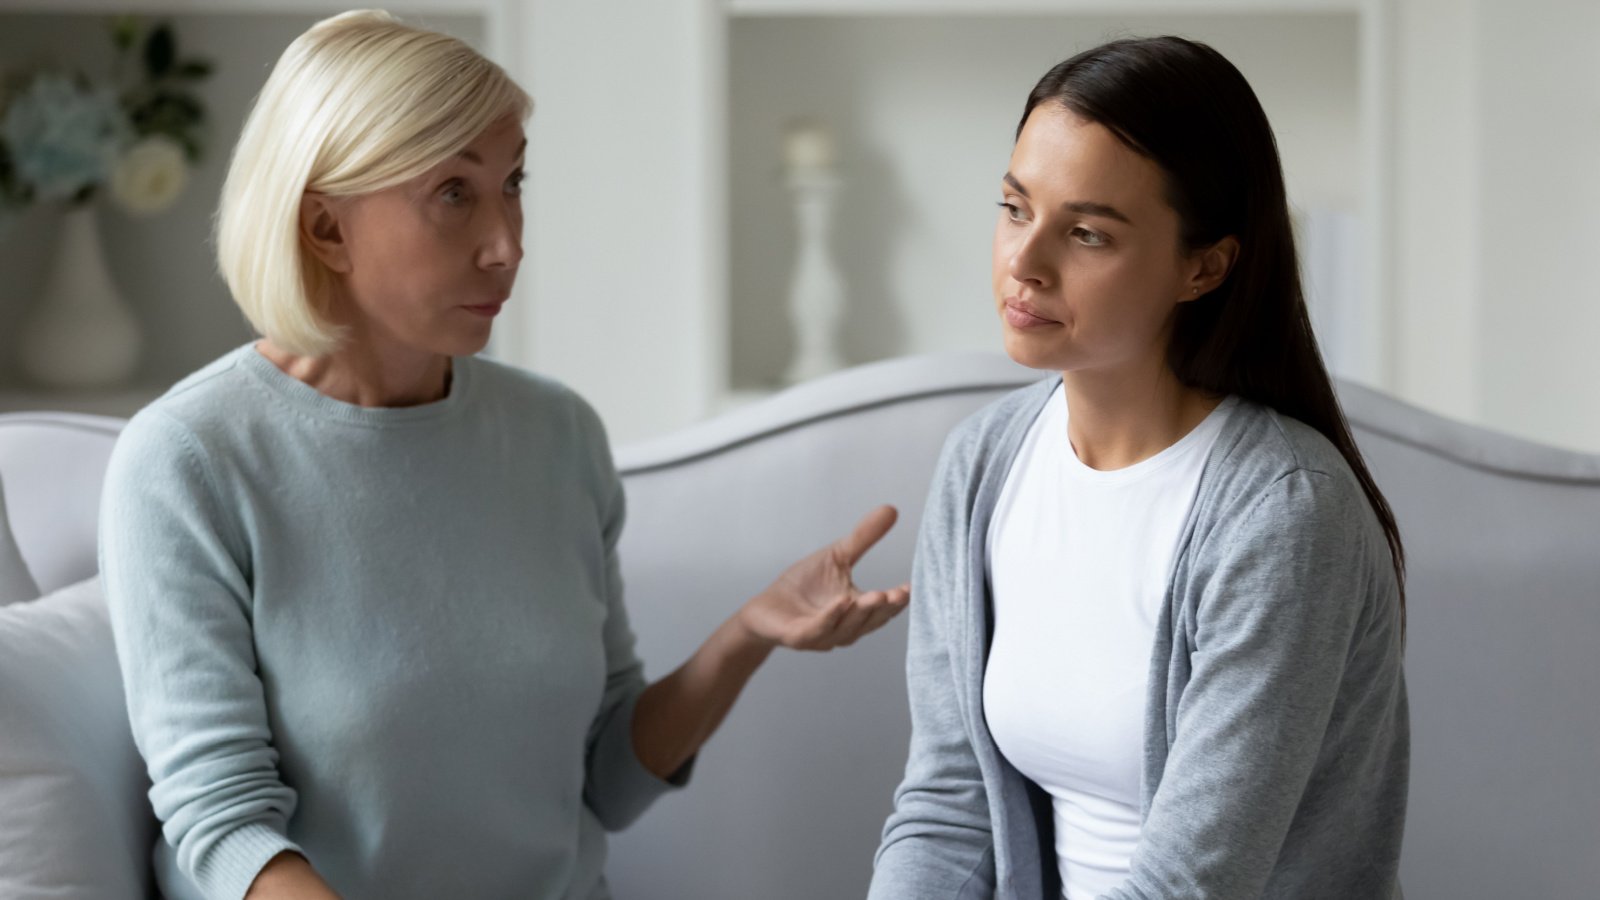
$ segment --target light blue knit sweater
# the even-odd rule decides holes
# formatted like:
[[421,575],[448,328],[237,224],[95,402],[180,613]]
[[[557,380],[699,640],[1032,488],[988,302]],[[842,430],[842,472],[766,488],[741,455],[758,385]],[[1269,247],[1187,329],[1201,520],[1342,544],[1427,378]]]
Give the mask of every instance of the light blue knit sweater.
[[102,510],[101,562],[135,737],[153,780],[151,799],[166,834],[156,853],[158,881],[170,897],[239,898],[265,862],[284,849],[299,849],[345,898],[604,898],[605,831],[626,826],[671,785],[645,771],[631,748],[631,710],[644,682],[621,597],[616,548],[623,521],[623,496],[598,418],[572,391],[485,359],[455,358],[449,397],[418,407],[370,409],[336,401],[283,373],[247,344],[184,380],[128,423],[109,465]]

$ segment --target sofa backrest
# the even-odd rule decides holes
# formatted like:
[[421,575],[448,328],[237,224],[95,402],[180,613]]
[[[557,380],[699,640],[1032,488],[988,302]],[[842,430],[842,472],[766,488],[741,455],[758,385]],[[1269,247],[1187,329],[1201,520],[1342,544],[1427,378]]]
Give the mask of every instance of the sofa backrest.
[[104,469],[124,420],[110,417],[58,412],[0,413],[0,477],[3,481],[4,508],[21,555],[42,595],[96,574],[96,526]]
[[[1502,896],[1588,898],[1600,879],[1600,779],[1594,776],[1595,747],[1600,747],[1600,656],[1600,457],[1564,452],[1443,419],[1355,385],[1339,386],[1356,437],[1403,528],[1410,560],[1408,676],[1413,727],[1413,779],[1402,878],[1409,900]],[[996,354],[894,360],[829,377],[663,440],[620,451],[630,513],[622,550],[631,616],[650,675],[668,672],[724,617],[796,557],[839,535],[875,502],[899,505],[903,521],[859,569],[859,584],[881,587],[907,578],[916,524],[943,435],[970,411],[1039,377]],[[794,899],[862,897],[880,829],[902,771],[909,733],[903,669],[905,617],[881,633],[822,657],[779,652],[758,676],[703,755],[692,790],[670,797],[614,843],[609,871],[617,897]]]
[[1340,395],[1360,446],[1397,516],[1409,557],[1407,674],[1413,739],[1410,799],[1401,880],[1410,900],[1475,897],[1593,898],[1600,883],[1600,596],[1600,456],[1561,451],[1434,416],[1370,390],[1345,384]]
[[[1600,520],[1600,457],[1555,450],[1440,418],[1354,385],[1340,387],[1357,438],[1401,523],[1410,558],[1408,674],[1413,732],[1412,790],[1402,876],[1409,900],[1479,897],[1588,898],[1600,880],[1600,782],[1593,770],[1600,739]],[[651,677],[670,670],[743,601],[795,558],[839,536],[876,502],[896,503],[902,522],[857,568],[860,584],[879,587],[905,580],[924,496],[944,434],[969,412],[1038,376],[995,354],[900,359],[839,373],[658,440],[618,449],[630,510],[621,553],[634,628]],[[824,655],[775,653],[703,754],[691,789],[668,798],[613,843],[609,877],[619,900],[844,898],[862,896],[910,735],[904,694],[904,617],[853,647]],[[0,415],[0,477],[21,552],[45,593],[92,573],[100,474],[120,422],[100,417],[29,413]]]

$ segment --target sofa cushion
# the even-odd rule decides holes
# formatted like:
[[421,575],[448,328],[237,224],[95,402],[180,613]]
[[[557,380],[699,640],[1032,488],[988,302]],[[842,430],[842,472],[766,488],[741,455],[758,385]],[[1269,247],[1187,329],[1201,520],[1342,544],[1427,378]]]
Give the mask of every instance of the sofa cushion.
[[12,900],[141,898],[152,896],[149,860],[156,824],[147,796],[148,780],[132,739],[106,607],[97,576],[41,598],[0,608],[0,814],[0,896]]
[[34,599],[39,596],[39,591],[15,543],[6,513],[3,481],[0,481],[0,607]]

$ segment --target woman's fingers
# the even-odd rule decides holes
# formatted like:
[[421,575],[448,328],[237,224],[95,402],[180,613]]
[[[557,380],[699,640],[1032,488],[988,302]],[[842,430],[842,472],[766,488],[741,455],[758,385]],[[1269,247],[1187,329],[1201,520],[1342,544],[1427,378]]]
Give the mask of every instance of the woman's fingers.
[[884,592],[884,601],[875,607],[861,633],[865,635],[877,630],[905,609],[909,600],[909,586],[904,585]]
[[872,510],[860,521],[850,535],[840,541],[838,549],[846,565],[851,567],[892,528],[899,516],[894,506],[884,505]]
[[907,605],[909,598],[909,589],[905,585],[892,589],[868,592],[858,596],[855,603],[856,609],[841,619],[834,635],[836,646],[850,646],[858,639],[877,630],[901,612]]
[[841,617],[832,632],[832,646],[849,646],[864,632],[864,628],[870,619],[883,604],[884,600],[881,592],[870,592],[859,595],[855,598],[850,610]]
[[857,638],[873,633],[885,625],[904,608],[903,604],[895,605],[885,603],[876,608],[866,622]]
[[796,626],[785,644],[795,649],[824,651],[853,644],[859,638],[880,628],[906,608],[909,601],[909,585],[903,584],[894,588],[843,595],[825,608]]

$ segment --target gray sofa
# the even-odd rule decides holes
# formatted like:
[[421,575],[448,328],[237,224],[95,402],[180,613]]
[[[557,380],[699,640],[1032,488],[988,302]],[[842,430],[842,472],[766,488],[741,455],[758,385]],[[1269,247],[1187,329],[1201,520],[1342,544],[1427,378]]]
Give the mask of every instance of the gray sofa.
[[[1408,674],[1413,722],[1413,781],[1402,877],[1409,900],[1512,897],[1575,900],[1600,896],[1600,656],[1600,457],[1554,450],[1440,418],[1351,384],[1340,391],[1359,442],[1396,511],[1410,554]],[[657,676],[679,662],[730,610],[793,558],[838,535],[874,502],[898,504],[903,522],[859,567],[863,585],[903,581],[925,490],[944,434],[968,412],[1037,376],[994,354],[898,359],[839,373],[662,439],[617,449],[631,511],[622,551],[631,613],[648,670]],[[850,648],[823,655],[776,654],[702,755],[691,789],[668,798],[613,843],[609,875],[618,900],[812,899],[861,897],[908,739],[903,666],[904,621]],[[0,897],[133,896],[93,892],[112,875],[148,890],[140,850],[155,833],[122,717],[107,636],[81,596],[72,615],[47,615],[56,596],[0,609]],[[55,414],[0,414],[0,480],[21,559],[42,594],[92,575],[94,516],[101,468],[120,422]],[[55,739],[79,748],[56,759],[55,783],[86,783],[70,806],[80,815],[109,804],[96,824],[62,823],[70,838],[39,824],[57,810],[9,804]],[[26,879],[93,870],[64,894],[32,890]],[[0,594],[7,582],[5,542],[0,539]],[[64,627],[90,636],[62,641]]]

